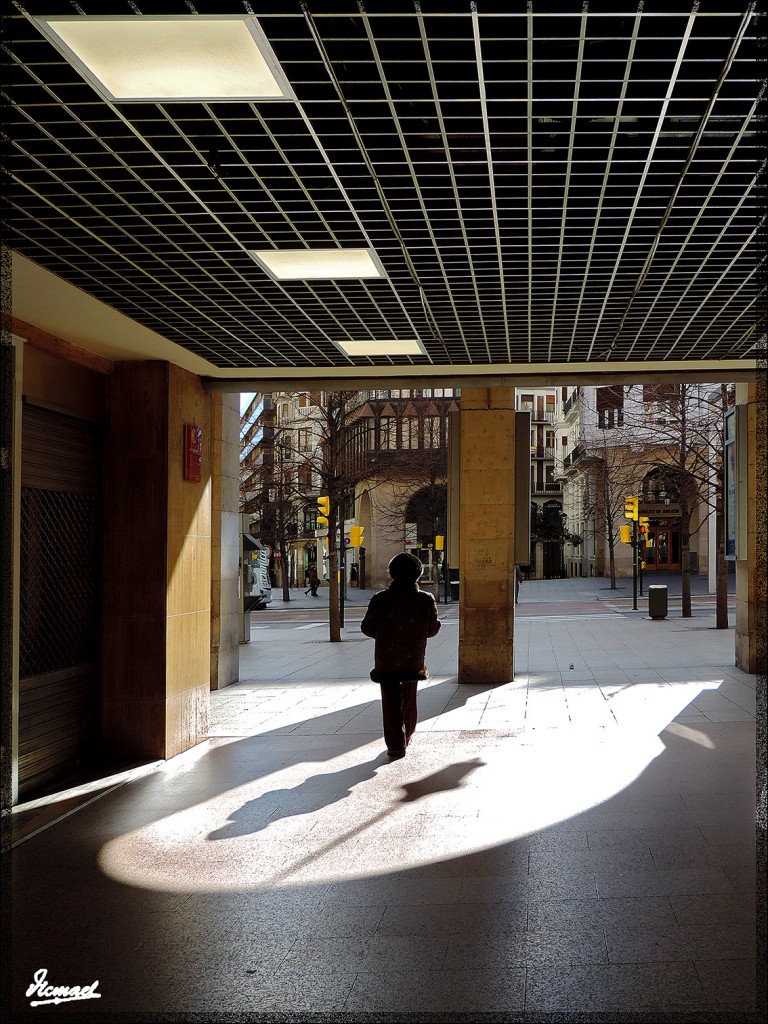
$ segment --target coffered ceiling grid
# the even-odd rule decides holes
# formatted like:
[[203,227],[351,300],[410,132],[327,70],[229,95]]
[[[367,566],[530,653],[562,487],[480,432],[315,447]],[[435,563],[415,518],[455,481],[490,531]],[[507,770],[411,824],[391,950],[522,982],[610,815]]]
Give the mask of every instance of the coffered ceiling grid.
[[[756,240],[760,225],[756,207],[758,84],[756,24],[749,4],[599,3],[558,5],[533,0],[500,16],[496,4],[391,2],[277,3],[258,19],[297,97],[283,102],[107,103],[24,17],[61,14],[190,15],[185,2],[94,4],[34,1],[15,5],[6,42],[10,125],[8,235],[11,247],[222,369],[350,366],[339,342],[419,337],[428,355],[355,357],[356,365],[472,365],[752,357],[757,336],[763,271]],[[374,248],[387,273],[386,280],[274,281],[251,259],[249,248]],[[250,4],[194,4],[198,14],[250,14]]]

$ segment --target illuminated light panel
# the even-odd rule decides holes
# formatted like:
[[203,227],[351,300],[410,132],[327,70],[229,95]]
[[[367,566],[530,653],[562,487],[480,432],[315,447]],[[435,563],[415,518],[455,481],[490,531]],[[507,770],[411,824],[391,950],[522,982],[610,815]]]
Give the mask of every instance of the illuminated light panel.
[[414,355],[420,356],[427,355],[421,342],[415,339],[399,340],[359,341],[338,342],[339,346],[347,354],[352,357],[361,356],[369,356]]
[[279,100],[293,98],[293,93],[256,19],[246,16],[64,16],[31,19],[48,39],[103,97],[112,102],[141,101],[168,101],[193,102]]
[[386,271],[372,249],[308,249],[286,250],[251,250],[250,254],[265,271],[276,280],[337,279],[386,278]]

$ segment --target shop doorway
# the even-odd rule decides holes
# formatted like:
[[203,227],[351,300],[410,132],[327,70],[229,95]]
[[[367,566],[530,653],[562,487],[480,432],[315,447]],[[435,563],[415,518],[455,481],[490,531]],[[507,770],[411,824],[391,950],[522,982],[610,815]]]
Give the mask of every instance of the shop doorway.
[[665,526],[649,526],[645,555],[645,571],[665,571],[680,570],[681,566],[680,553],[680,530]]

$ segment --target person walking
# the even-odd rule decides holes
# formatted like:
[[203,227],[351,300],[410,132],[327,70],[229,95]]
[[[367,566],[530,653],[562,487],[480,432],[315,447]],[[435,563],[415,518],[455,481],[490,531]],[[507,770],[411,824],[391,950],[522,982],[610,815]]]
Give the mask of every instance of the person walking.
[[319,578],[316,569],[314,565],[310,565],[307,574],[308,589],[305,591],[305,595],[310,594],[314,597],[318,597]]
[[417,557],[405,552],[397,555],[389,562],[388,571],[392,581],[388,589],[373,594],[360,627],[364,635],[375,639],[374,666],[369,677],[381,686],[383,729],[388,755],[393,759],[405,756],[406,748],[417,725],[417,682],[427,678],[425,659],[428,638],[435,636],[441,627],[433,594],[419,588],[418,581],[423,571],[423,564]]

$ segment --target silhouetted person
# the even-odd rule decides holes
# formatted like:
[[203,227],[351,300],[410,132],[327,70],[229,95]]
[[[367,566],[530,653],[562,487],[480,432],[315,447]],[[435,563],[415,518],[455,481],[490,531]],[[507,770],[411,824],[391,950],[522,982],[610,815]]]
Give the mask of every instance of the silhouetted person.
[[307,574],[308,589],[305,593],[305,595],[310,592],[313,597],[318,597],[317,593],[319,585],[319,578],[314,565],[309,567]]
[[393,758],[401,758],[417,724],[417,681],[427,677],[425,658],[427,639],[436,635],[440,628],[435,599],[429,592],[419,590],[418,581],[424,569],[421,561],[410,553],[400,553],[390,561],[388,569],[392,582],[387,590],[376,593],[370,601],[360,629],[364,634],[375,639],[374,666],[370,678],[381,686],[383,727],[388,754]]

